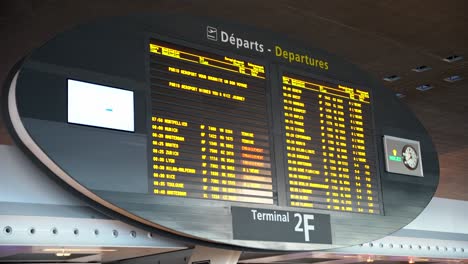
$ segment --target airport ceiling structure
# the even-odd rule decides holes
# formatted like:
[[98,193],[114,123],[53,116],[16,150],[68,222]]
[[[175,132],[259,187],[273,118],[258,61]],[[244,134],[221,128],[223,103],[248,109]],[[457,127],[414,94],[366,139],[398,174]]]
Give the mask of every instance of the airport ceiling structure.
[[[0,30],[2,37],[0,44],[0,80],[3,85],[10,70],[20,59],[58,34],[80,24],[88,23],[100,18],[140,13],[165,12],[217,18],[280,34],[304,44],[323,49],[355,64],[375,77],[411,108],[430,134],[439,154],[440,170],[440,181],[436,197],[468,201],[468,161],[468,64],[468,15],[468,2],[464,0],[431,1],[347,0],[327,1],[295,0],[258,1],[254,0],[218,1],[201,0],[197,1],[183,0],[144,1],[140,0],[129,1],[91,0],[73,1],[48,0],[40,1],[29,0],[11,1],[0,1]],[[5,127],[0,114],[0,144],[9,145],[14,144]]]

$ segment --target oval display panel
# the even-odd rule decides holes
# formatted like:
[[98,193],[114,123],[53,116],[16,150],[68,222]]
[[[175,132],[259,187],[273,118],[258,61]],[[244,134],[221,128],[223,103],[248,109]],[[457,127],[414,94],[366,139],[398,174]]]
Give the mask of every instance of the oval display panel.
[[101,206],[115,212],[121,219],[186,238],[221,245],[278,250],[317,250],[353,245],[377,239],[396,231],[410,222],[424,209],[436,190],[439,174],[437,154],[429,136],[418,120],[392,93],[355,66],[321,49],[300,45],[280,36],[214,20],[155,15],[142,15],[133,17],[111,18],[75,28],[56,37],[27,56],[8,85],[7,117],[13,135],[30,157],[41,162],[52,175]]

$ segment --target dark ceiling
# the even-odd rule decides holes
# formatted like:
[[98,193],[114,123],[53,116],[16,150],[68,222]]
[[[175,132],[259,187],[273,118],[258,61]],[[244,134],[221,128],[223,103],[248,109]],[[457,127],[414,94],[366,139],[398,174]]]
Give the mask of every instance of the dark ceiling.
[[[440,185],[436,196],[446,198],[468,200],[468,132],[468,16],[468,0],[395,1],[383,0],[346,0],[324,1],[298,0],[257,1],[251,0],[223,1],[190,0],[170,1],[108,1],[70,1],[58,0],[40,1],[28,0],[10,1],[2,0],[0,4],[0,30],[2,37],[0,44],[0,81],[3,83],[8,72],[19,59],[57,34],[78,24],[85,23],[99,17],[121,15],[138,12],[173,11],[202,16],[218,17],[272,31],[278,32],[307,44],[320,47],[351,61],[380,79],[390,75],[401,76],[400,80],[391,83],[382,81],[387,87],[406,96],[402,99],[417,115],[431,135],[439,153],[441,172]],[[13,144],[3,125],[0,119],[0,144]],[[451,63],[441,60],[450,55],[464,56],[463,60]],[[448,83],[442,79],[453,75],[458,75],[465,79],[454,83]],[[418,73],[410,70],[421,65],[432,67],[429,71]],[[424,92],[418,91],[415,87],[428,83],[434,88]]]

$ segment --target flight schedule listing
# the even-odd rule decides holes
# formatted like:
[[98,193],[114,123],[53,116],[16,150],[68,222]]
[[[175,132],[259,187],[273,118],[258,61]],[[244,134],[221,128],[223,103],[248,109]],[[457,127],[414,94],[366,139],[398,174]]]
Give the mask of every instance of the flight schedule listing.
[[369,92],[363,89],[328,83],[283,72],[282,79],[282,94],[284,118],[284,139],[286,162],[286,179],[287,201],[289,206],[321,209],[372,214],[382,214],[382,207],[379,199],[380,193],[379,179],[376,169],[376,154],[371,113],[371,102]]
[[153,39],[149,42],[151,89],[151,156],[150,169],[152,173],[152,193],[157,195],[267,204],[275,204],[274,189],[274,182],[272,178],[270,145],[268,127],[265,66],[236,58],[209,53]]

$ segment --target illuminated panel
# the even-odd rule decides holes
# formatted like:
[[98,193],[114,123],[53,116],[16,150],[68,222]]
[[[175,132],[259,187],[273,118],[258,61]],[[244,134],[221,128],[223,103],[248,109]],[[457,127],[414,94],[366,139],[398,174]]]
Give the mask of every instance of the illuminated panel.
[[282,95],[283,103],[286,153],[287,197],[289,206],[374,214],[382,214],[382,208],[379,196],[380,189],[375,159],[376,153],[372,135],[373,130],[369,92],[363,89],[353,88],[342,85],[337,85],[284,73],[282,77]]
[[133,92],[126,90],[100,85],[70,79],[67,80],[68,86],[68,122],[76,124],[93,126],[121,130],[134,132],[134,103]]
[[261,65],[238,59],[208,53],[155,40],[150,40],[150,54],[152,123],[151,146],[152,193],[159,195],[269,204],[274,203],[267,118],[265,68]]

